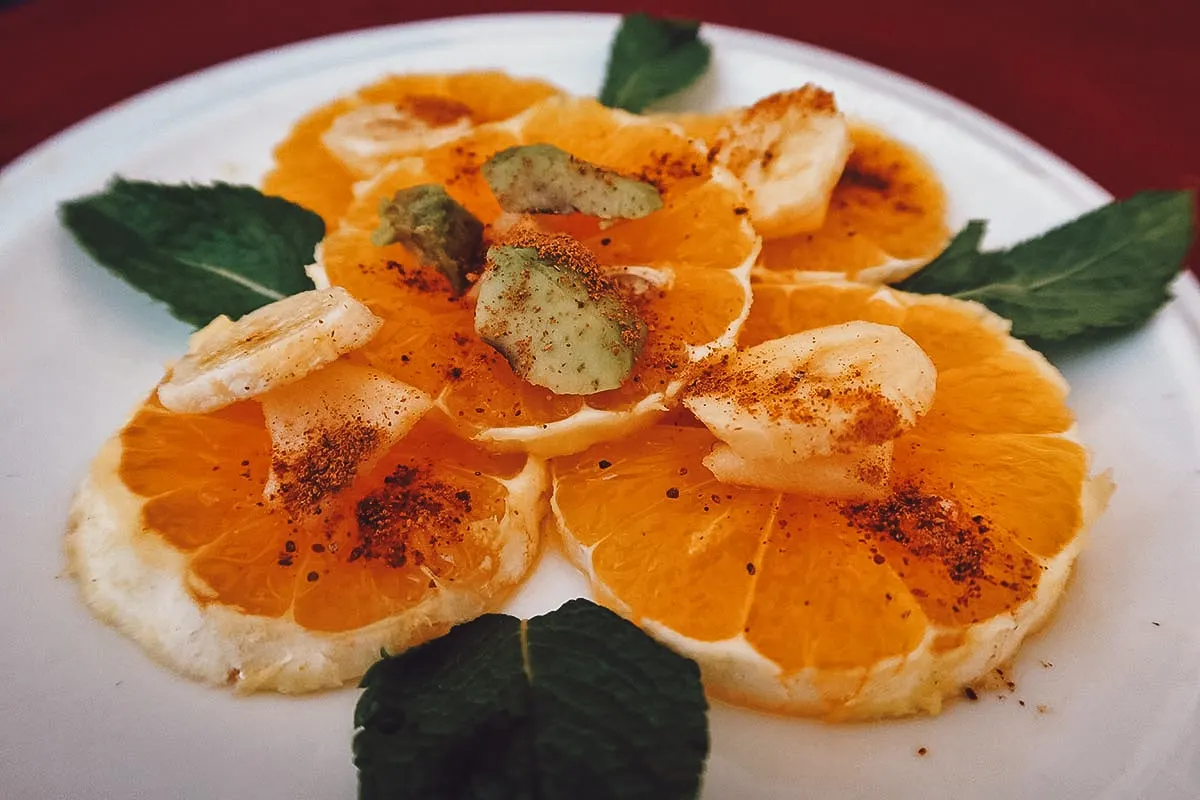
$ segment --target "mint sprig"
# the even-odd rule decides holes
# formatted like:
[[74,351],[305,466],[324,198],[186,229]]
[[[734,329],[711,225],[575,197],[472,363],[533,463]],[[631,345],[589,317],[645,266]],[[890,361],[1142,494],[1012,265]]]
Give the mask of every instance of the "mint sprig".
[[603,86],[598,99],[604,105],[637,113],[654,103],[686,88],[696,81],[707,69],[711,58],[711,48],[699,37],[700,23],[696,21],[665,19],[642,13],[624,15],[612,42]]
[[1169,285],[1178,274],[1195,237],[1193,194],[1185,191],[1147,191],[1104,206],[1009,249],[983,252],[979,248],[987,223],[973,219],[933,261],[916,274],[895,285],[900,290],[978,301],[1012,322],[1014,336],[1041,342],[1055,342],[1143,325],[1170,297]]
[[573,600],[551,613],[525,621],[506,615],[488,614],[454,628],[445,636],[373,664],[362,680],[363,693],[355,711],[354,759],[359,771],[359,797],[365,800],[396,798],[620,798],[666,800],[696,797],[709,745],[706,716],[707,706],[696,664],[661,645],[630,622],[587,600]]
[[174,316],[199,327],[221,314],[237,317],[275,300],[313,287],[303,268],[314,260],[314,248],[324,235],[324,224],[317,214],[277,197],[265,196],[255,188],[221,183],[210,185],[172,185],[115,178],[102,192],[62,203],[59,217],[80,245],[99,263],[137,289],[166,304]]

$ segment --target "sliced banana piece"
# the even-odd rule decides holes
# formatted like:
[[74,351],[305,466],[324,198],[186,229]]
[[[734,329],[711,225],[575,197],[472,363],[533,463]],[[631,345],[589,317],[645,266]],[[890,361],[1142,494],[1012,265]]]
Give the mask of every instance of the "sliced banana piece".
[[373,368],[337,361],[297,381],[259,396],[272,444],[272,461],[264,496],[298,514],[317,513],[327,497],[349,486],[357,476],[366,472],[403,437],[434,404],[430,395]]
[[463,136],[474,126],[469,106],[447,98],[420,95],[406,97],[403,102],[396,104],[371,104],[360,106],[336,118],[330,127],[322,136],[322,144],[357,177],[366,178],[375,174],[395,157],[435,147]]
[[716,163],[727,168],[744,181],[749,191],[748,207],[755,227],[765,237],[774,238],[815,231],[823,224],[833,190],[847,163],[852,147],[848,124],[837,108],[831,93],[810,84],[800,88],[773,94],[734,114],[711,141],[710,156]]
[[686,388],[683,403],[721,441],[704,462],[720,480],[737,484],[842,497],[877,495],[889,485],[893,439],[914,425],[932,406],[936,384],[936,367],[920,347],[896,327],[858,321],[826,327],[771,340],[740,352],[728,354],[704,369]]
[[234,321],[222,315],[190,337],[188,353],[173,365],[166,380],[158,388],[158,398],[166,409],[179,413],[205,413],[292,383],[366,343],[377,333],[383,321],[340,286],[303,292],[266,305]]

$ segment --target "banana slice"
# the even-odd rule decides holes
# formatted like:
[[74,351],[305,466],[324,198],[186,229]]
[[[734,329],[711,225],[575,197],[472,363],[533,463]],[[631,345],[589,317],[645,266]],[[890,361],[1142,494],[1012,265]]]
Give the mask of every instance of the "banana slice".
[[166,380],[158,388],[159,401],[169,410],[180,413],[205,413],[292,383],[368,342],[381,327],[383,321],[341,287],[307,291],[281,299],[233,321],[222,315],[191,337],[187,354],[172,367]]
[[916,424],[932,405],[936,383],[936,368],[921,348],[898,328],[860,321],[822,328],[775,339],[724,357],[701,372],[687,387],[683,403],[721,441],[703,463],[722,481],[772,489],[844,497],[877,495],[889,485],[893,439]]
[[432,148],[463,136],[472,128],[474,121],[468,106],[448,98],[432,96],[408,96],[399,104],[373,104],[360,106],[336,118],[330,127],[322,136],[322,144],[357,177],[366,178],[374,175],[395,157]]
[[738,112],[719,130],[711,143],[710,158],[742,179],[749,190],[748,207],[755,227],[764,237],[774,238],[815,231],[823,224],[833,190],[847,163],[852,147],[848,124],[837,108],[831,93],[810,84],[798,89],[773,94]]
[[264,496],[298,514],[318,512],[325,498],[349,486],[358,475],[368,472],[387,451],[400,441],[433,404],[431,396],[376,369],[337,361],[299,380],[259,396],[272,444],[272,461]]

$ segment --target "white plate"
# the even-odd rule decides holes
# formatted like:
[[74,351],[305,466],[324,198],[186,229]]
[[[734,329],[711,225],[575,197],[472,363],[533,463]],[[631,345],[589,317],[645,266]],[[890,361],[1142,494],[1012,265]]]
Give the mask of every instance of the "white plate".
[[[45,143],[0,175],[0,592],[0,796],[15,798],[352,798],[356,783],[350,755],[353,689],[295,700],[272,696],[242,699],[176,679],[83,610],[62,570],[61,537],[69,497],[94,452],[184,344],[188,328],[86,259],[55,221],[56,202],[96,189],[114,172],[147,179],[255,181],[269,164],[270,148],[304,110],[385,72],[496,67],[549,78],[576,92],[597,91],[615,18],[604,16],[509,16],[441,21],[338,36],[244,59],[200,73],[127,102]],[[1094,447],[1098,467],[1113,466],[1119,486],[1110,511],[1096,527],[1060,613],[1049,630],[1026,645],[1015,664],[1016,693],[957,704],[940,717],[870,725],[838,726],[775,718],[717,705],[711,713],[713,745],[704,794],[710,798],[795,797],[1115,798],[1200,796],[1200,624],[1200,537],[1193,535],[1200,518],[1200,294],[1190,277],[1177,283],[1179,298],[1139,333],[1064,361],[1083,438]],[[1097,186],[1033,143],[964,105],[901,77],[829,52],[761,35],[713,27],[706,34],[717,47],[712,72],[681,101],[699,107],[749,102],[770,91],[813,80],[835,91],[844,108],[919,146],[948,184],[955,224],[974,216],[992,219],[990,242],[997,245],[1044,229],[1110,199]],[[524,616],[551,609],[584,588],[571,569],[550,557],[509,609]]]

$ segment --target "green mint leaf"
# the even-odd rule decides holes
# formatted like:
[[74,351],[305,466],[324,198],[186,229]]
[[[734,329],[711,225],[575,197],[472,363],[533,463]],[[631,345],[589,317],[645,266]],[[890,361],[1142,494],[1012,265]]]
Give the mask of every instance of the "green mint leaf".
[[76,240],[95,260],[140,291],[165,303],[175,317],[200,327],[221,313],[235,318],[275,300],[313,287],[303,268],[313,261],[315,245],[324,237],[324,224],[318,215],[280,198],[267,196],[252,187],[217,183],[213,185],[170,185],[116,178],[102,192],[62,203],[59,217]]
[[355,711],[354,759],[359,772],[359,797],[365,800],[404,798],[620,798],[667,800],[696,797],[708,749],[707,708],[696,663],[676,654],[612,612],[586,600],[573,600],[551,613],[525,621],[492,613],[458,626],[442,637],[372,665],[362,680],[363,691]]
[[1012,322],[1014,336],[1041,342],[1055,342],[1102,332],[1128,329],[1144,323],[1170,298],[1169,285],[1181,268],[1194,237],[1194,199],[1190,192],[1147,191],[1102,207],[1039,236],[1002,251],[979,252],[985,223],[973,220],[953,239],[944,252],[919,272],[895,286],[901,290],[922,293],[934,293],[980,302]]
[[642,13],[624,15],[612,43],[606,74],[599,100],[604,105],[637,113],[654,103],[686,88],[696,81],[707,69],[711,56],[710,46],[699,38],[700,23],[695,21],[663,19]]

